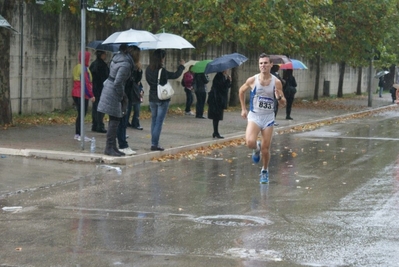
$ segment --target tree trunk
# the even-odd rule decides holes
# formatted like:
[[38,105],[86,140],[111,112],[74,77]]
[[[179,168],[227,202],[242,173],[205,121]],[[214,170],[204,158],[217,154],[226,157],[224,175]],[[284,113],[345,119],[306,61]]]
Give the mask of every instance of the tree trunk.
[[343,86],[345,70],[346,63],[343,60],[339,65],[339,78],[338,91],[337,96],[338,98],[342,98],[343,96]]
[[[238,84],[238,72],[237,68],[233,68],[231,71],[232,82],[230,91],[230,95],[229,106],[237,106],[239,101],[238,92],[239,89]],[[238,52],[237,51],[237,45],[238,44],[234,43],[232,45],[232,53]]]
[[364,68],[360,67],[358,69],[358,79],[357,84],[356,95],[361,95],[361,90],[362,74],[362,69]]
[[314,95],[313,100],[317,101],[318,99],[319,88],[320,78],[321,67],[320,66],[321,62],[321,58],[320,54],[317,55],[316,72],[315,84]]
[[[13,32],[3,27],[0,27],[0,62],[2,62],[2,66],[0,69],[0,125],[12,124],[12,113],[10,95],[10,37]],[[10,23],[13,18],[16,1],[12,0],[0,0],[0,14]]]

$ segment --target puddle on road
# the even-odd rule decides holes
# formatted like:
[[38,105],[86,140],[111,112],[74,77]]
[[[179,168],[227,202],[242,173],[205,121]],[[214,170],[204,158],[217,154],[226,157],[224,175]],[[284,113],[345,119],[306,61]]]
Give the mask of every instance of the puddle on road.
[[273,223],[269,220],[264,218],[252,216],[236,215],[217,215],[215,216],[203,216],[195,218],[194,219],[195,222],[205,224],[211,225],[230,226],[260,226],[269,225]]
[[243,259],[254,260],[273,261],[277,262],[282,261],[282,257],[279,252],[272,250],[258,250],[254,249],[236,248],[229,248],[225,253],[225,255],[232,257]]

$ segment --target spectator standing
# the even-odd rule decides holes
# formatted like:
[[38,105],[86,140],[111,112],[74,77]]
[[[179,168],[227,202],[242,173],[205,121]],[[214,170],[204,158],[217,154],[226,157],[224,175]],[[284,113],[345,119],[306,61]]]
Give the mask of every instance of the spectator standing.
[[117,136],[119,148],[119,151],[123,152],[127,156],[135,155],[136,151],[132,150],[128,145],[126,132],[129,120],[131,108],[136,94],[139,90],[137,80],[140,81],[142,76],[142,73],[140,61],[140,49],[136,45],[132,45],[128,47],[133,60],[134,66],[130,78],[126,81],[124,92],[127,97],[128,101],[126,114],[122,118],[120,123],[118,126]]
[[208,76],[206,74],[202,73],[195,73],[194,76],[194,88],[197,101],[196,104],[196,118],[205,119],[204,114],[204,108],[206,100],[206,95],[207,93],[206,88],[206,84],[208,84],[209,80]]
[[[72,97],[76,108],[78,113],[75,122],[75,134],[74,139],[80,141],[81,139],[81,131],[80,122],[82,117],[81,110],[81,67],[81,52],[79,52],[78,57],[79,62],[73,69],[73,82]],[[86,116],[89,102],[88,104],[89,98],[93,102],[96,100],[93,94],[92,87],[92,75],[88,67],[90,59],[90,54],[87,50],[85,53],[85,68],[84,66],[85,71],[84,75],[85,79],[84,84],[85,91],[84,108],[84,116]],[[91,139],[85,136],[85,141],[91,141]]]
[[209,93],[208,100],[208,118],[213,120],[213,132],[212,137],[215,138],[225,138],[220,135],[218,128],[220,119],[223,121],[224,109],[227,109],[228,95],[229,88],[231,87],[231,77],[228,73],[228,70],[217,73],[214,78],[211,89]]
[[186,100],[185,115],[193,115],[195,114],[191,112],[191,106],[193,102],[193,92],[194,78],[194,74],[191,70],[193,66],[194,65],[191,65],[186,73],[184,73],[182,80],[182,85],[184,86],[184,90],[186,94]]
[[132,105],[128,109],[129,118],[132,110],[133,112],[131,123],[127,124],[134,129],[139,130],[143,130],[143,127],[141,127],[140,120],[140,110],[144,95],[144,90],[141,81],[139,81],[137,85],[138,85],[138,87],[134,89]]
[[129,47],[125,44],[120,45],[119,52],[115,54],[111,60],[110,67],[110,72],[109,76],[105,82],[103,90],[98,107],[98,111],[102,112],[109,115],[109,121],[106,140],[106,145],[104,153],[106,155],[121,157],[126,155],[117,149],[116,142],[117,133],[119,124],[122,118],[126,113],[127,101],[127,97],[124,91],[126,82],[129,78],[134,68],[134,62],[132,57],[133,47]]
[[109,67],[105,61],[106,55],[105,51],[96,50],[96,60],[92,62],[89,68],[92,74],[93,78],[93,93],[95,97],[95,101],[92,107],[92,128],[91,130],[96,132],[103,133],[107,132],[105,128],[103,120],[104,116],[104,113],[98,112],[97,109],[100,98],[103,88],[103,84],[108,77],[109,73]]
[[381,99],[383,91],[385,84],[385,79],[383,74],[380,78],[379,76],[379,84],[378,82],[379,90],[379,96]]
[[168,79],[177,79],[182,73],[185,67],[184,66],[185,62],[182,58],[180,61],[180,64],[175,72],[170,72],[166,70],[163,66],[166,54],[166,50],[158,49],[151,54],[150,63],[145,72],[146,80],[150,87],[149,94],[149,100],[151,112],[151,151],[162,151],[165,149],[159,145],[160,134],[161,134],[163,123],[167,113],[170,101],[170,99],[164,100],[160,100],[157,93],[158,79],[158,73],[160,69],[162,69],[159,84],[164,85],[167,83]]
[[[285,82],[281,77],[278,72],[280,68],[280,66],[278,65],[273,65],[271,68],[270,73],[276,77],[280,80],[283,86],[284,86]],[[279,105],[278,101],[274,96],[274,110],[275,118],[277,118],[278,109]],[[275,121],[274,126],[278,126],[278,122],[277,124]]]
[[294,100],[295,95],[297,91],[296,87],[297,87],[296,79],[293,75],[293,69],[289,69],[284,71],[283,78],[285,80],[285,84],[283,87],[284,96],[285,96],[287,102],[286,109],[286,119],[288,120],[292,120],[294,119],[290,116],[291,114],[292,107]]

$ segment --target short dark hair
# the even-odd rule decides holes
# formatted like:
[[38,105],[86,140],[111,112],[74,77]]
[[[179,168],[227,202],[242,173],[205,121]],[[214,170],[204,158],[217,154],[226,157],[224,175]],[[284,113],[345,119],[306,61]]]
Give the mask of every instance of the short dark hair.
[[100,50],[96,50],[95,53],[96,57],[101,57],[102,53],[103,54],[107,52]]
[[119,46],[119,51],[123,52],[127,52],[126,51],[128,47],[128,45],[124,43]]
[[270,63],[273,63],[270,57],[271,56],[265,53],[261,53],[259,56],[259,60],[261,58],[269,58]]

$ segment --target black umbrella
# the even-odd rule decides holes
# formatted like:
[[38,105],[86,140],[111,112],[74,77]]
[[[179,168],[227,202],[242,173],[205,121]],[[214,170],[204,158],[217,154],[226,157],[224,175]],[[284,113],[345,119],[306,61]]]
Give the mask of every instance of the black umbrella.
[[116,44],[112,43],[108,44],[101,44],[104,42],[101,40],[97,40],[93,41],[88,44],[87,45],[88,48],[93,48],[91,49],[105,51],[115,53],[119,51],[119,48],[120,44]]
[[233,53],[231,54],[227,54],[215,59],[207,64],[205,68],[205,72],[203,73],[210,73],[219,72],[239,66],[243,63],[248,60],[248,58],[241,54],[237,53]]
[[291,61],[287,56],[281,55],[269,55],[269,58],[273,64],[277,65],[280,64],[285,64],[291,62]]

